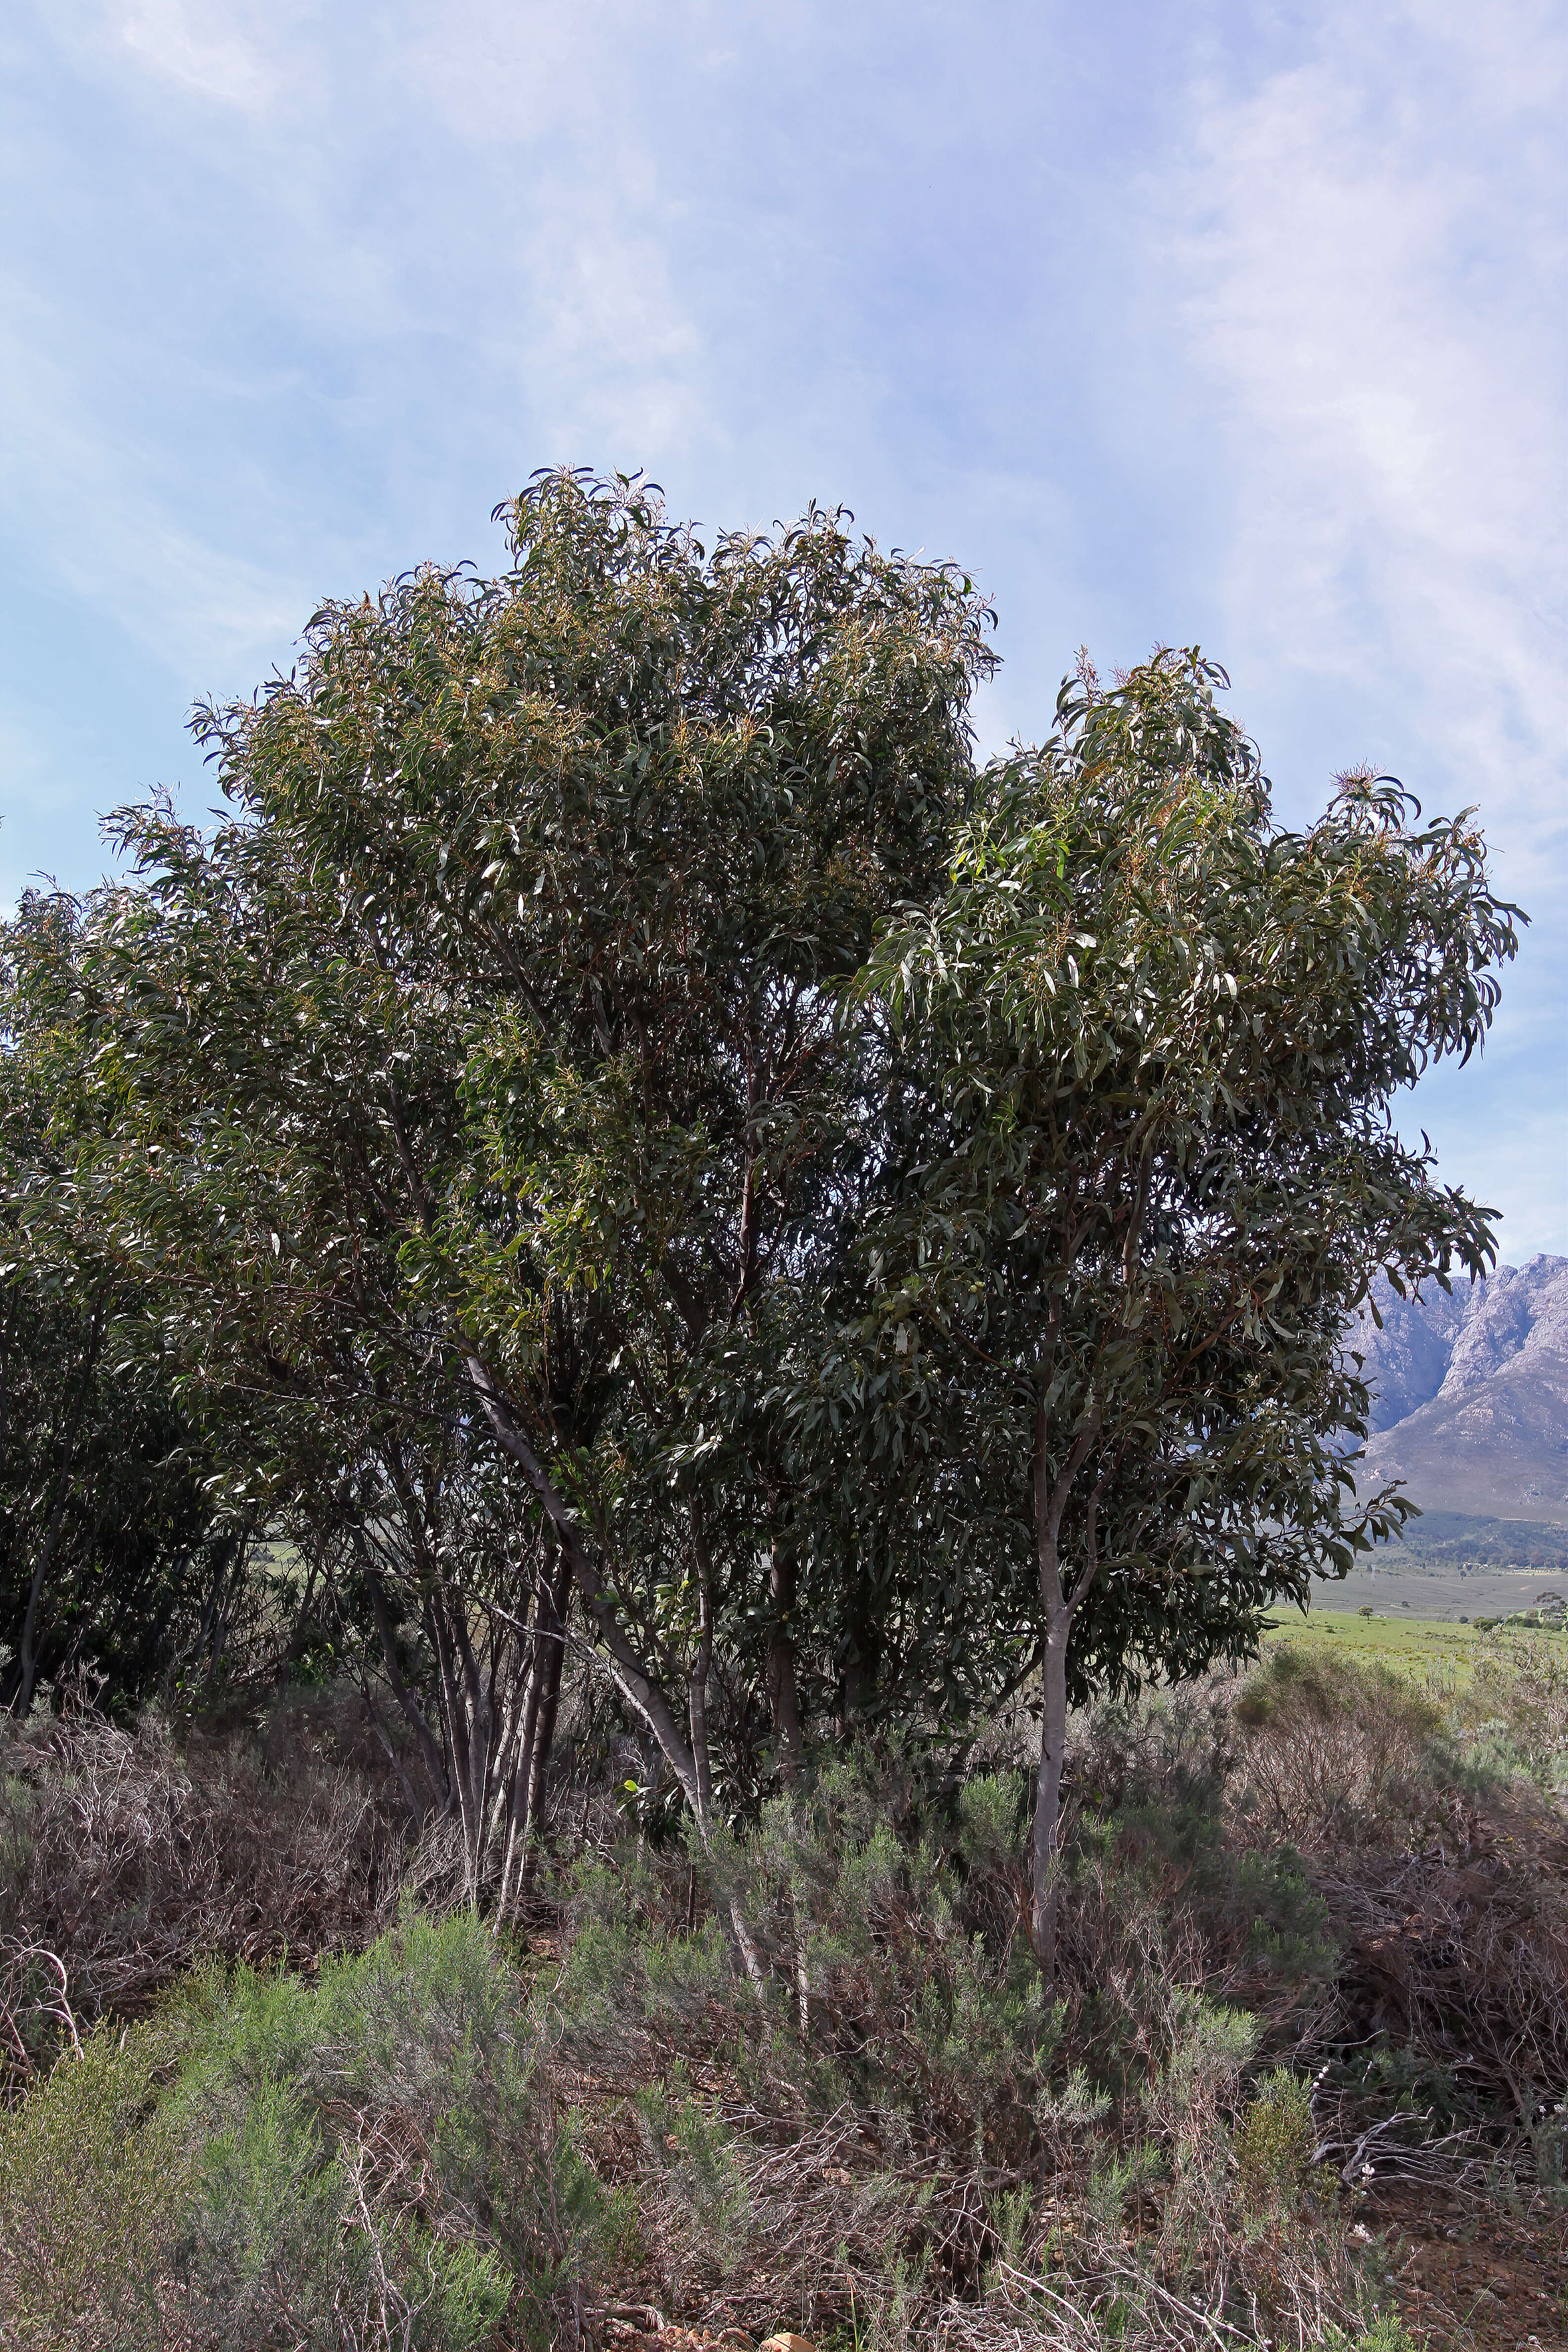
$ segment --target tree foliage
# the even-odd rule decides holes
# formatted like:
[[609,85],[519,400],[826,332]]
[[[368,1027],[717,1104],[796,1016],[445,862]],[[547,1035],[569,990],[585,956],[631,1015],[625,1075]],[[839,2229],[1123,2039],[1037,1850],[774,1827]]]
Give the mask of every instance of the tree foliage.
[[992,770],[982,805],[958,839],[946,893],[885,930],[856,986],[925,1072],[908,1152],[864,1228],[875,1301],[802,1412],[839,1395],[871,1420],[880,1459],[926,1465],[939,1551],[985,1549],[991,1610],[1043,1652],[1046,1725],[1036,1823],[1036,1941],[1047,1956],[1051,1857],[1068,1699],[1247,1653],[1272,1599],[1305,1604],[1313,1575],[1342,1575],[1411,1507],[1396,1491],[1359,1495],[1342,1443],[1366,1433],[1367,1392],[1342,1337],[1375,1267],[1403,1284],[1483,1270],[1491,1252],[1489,1215],[1435,1179],[1431,1151],[1402,1143],[1391,1121],[1393,1097],[1440,1055],[1477,1049],[1497,1001],[1496,965],[1514,951],[1513,914],[1486,887],[1481,841],[1469,818],[1423,824],[1412,797],[1386,777],[1342,776],[1322,817],[1302,834],[1278,825],[1255,749],[1214,699],[1223,675],[1195,654],[1163,653],[1108,693],[1091,677],[1062,692],[1054,736]]
[[818,509],[773,540],[681,530],[639,484],[554,473],[503,509],[512,562],[498,579],[426,569],[312,618],[294,672],[195,723],[230,805],[205,830],[154,800],[113,821],[132,878],[93,893],[27,971],[40,1147],[13,1162],[32,1264],[102,1272],[145,1303],[227,1509],[281,1526],[353,1601],[367,1673],[412,1728],[431,1801],[461,1816],[472,1886],[507,1888],[547,1748],[563,1645],[585,1643],[658,1746],[704,1835],[775,1771],[793,1785],[826,1724],[869,1712],[952,1732],[1043,1659],[1047,1724],[1037,1822],[1037,1943],[1046,1958],[1060,1725],[1068,1698],[1246,1650],[1272,1596],[1298,1596],[1398,1521],[1397,1496],[1357,1496],[1341,1446],[1367,1407],[1341,1333],[1379,1265],[1412,1282],[1488,1261],[1489,1219],[1396,1139],[1388,1106],[1430,1058],[1479,1045],[1514,936],[1469,820],[1428,824],[1388,780],[1352,776],[1305,833],[1278,826],[1254,749],[1215,702],[1219,674],[1196,655],[1161,654],[1109,693],[1085,670],[1045,744],[974,771],[968,701],[991,665],[987,611],[963,573],[888,556]]
[[115,1697],[133,1700],[210,1666],[220,1650],[246,1536],[216,1506],[201,1437],[174,1394],[174,1370],[142,1300],[89,1233],[52,1228],[44,1250],[35,1248],[26,1213],[62,1173],[49,1137],[79,1097],[79,1073],[58,1055],[81,935],[68,899],[36,892],[26,894],[0,951],[0,1155],[5,1204],[0,1232],[0,1699],[26,1713],[39,1683],[95,1675]]

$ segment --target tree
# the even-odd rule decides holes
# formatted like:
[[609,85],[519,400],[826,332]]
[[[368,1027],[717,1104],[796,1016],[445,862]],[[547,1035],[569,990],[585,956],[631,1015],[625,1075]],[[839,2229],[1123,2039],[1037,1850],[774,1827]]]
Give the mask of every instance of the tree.
[[[46,1082],[80,941],[72,907],[61,895],[28,892],[0,936],[0,1702],[26,1714],[39,1685],[91,1667],[111,1703],[133,1703],[161,1680],[169,1688],[182,1671],[214,1672],[246,1572],[245,1528],[226,1518],[208,1486],[210,1465],[197,1433],[174,1397],[172,1369],[141,1299],[85,1235],[67,1230],[40,1254],[27,1213],[55,1175],[48,1142],[53,1081]],[[60,1083],[72,1094],[80,1075],[68,1069]]]
[[1489,1219],[1394,1138],[1388,1104],[1430,1057],[1479,1044],[1515,935],[1468,822],[1428,824],[1388,780],[1352,776],[1305,834],[1278,826],[1253,749],[1215,705],[1215,672],[1196,656],[1162,655],[1113,692],[1065,692],[1052,740],[974,775],[966,719],[990,616],[962,573],[889,557],[816,509],[775,541],[679,530],[638,484],[551,474],[505,509],[513,562],[497,580],[426,569],[311,620],[298,667],[249,703],[196,714],[230,809],[205,831],[155,801],[115,821],[134,877],[91,895],[35,988],[47,1144],[21,1189],[39,1264],[93,1267],[146,1301],[231,1507],[288,1521],[346,1586],[383,1689],[413,1733],[435,1801],[461,1819],[469,1887],[508,1897],[547,1748],[563,1643],[583,1640],[648,1732],[704,1838],[752,1771],[760,1724],[785,1784],[799,1779],[813,1724],[876,1705],[951,1727],[1041,1663],[1045,1702],[1035,1826],[1033,1933],[1047,1969],[1068,1702],[1245,1651],[1269,1601],[1338,1570],[1401,1517],[1396,1495],[1356,1499],[1335,1441],[1367,1405],[1340,1335],[1379,1265],[1415,1282],[1488,1261]]
[[[426,571],[312,621],[300,667],[254,702],[197,717],[234,812],[207,835],[154,803],[117,820],[137,878],[93,898],[60,1056],[90,1074],[75,1160],[54,1200],[164,1305],[164,1327],[258,1497],[301,1490],[300,1462],[378,1462],[376,1529],[399,1510],[403,1622],[419,1621],[437,1579],[412,1586],[421,1463],[487,1429],[531,1507],[531,1575],[509,1605],[539,1652],[540,1563],[564,1562],[586,1633],[706,1828],[712,1802],[709,1679],[728,1650],[745,1708],[764,1668],[781,1750],[797,1748],[790,1467],[753,1410],[765,1305],[826,1247],[871,1144],[828,992],[861,964],[881,917],[938,882],[973,777],[965,715],[988,618],[962,575],[888,557],[816,511],[775,542],[728,535],[709,551],[635,486],[552,475],[507,509],[515,565],[499,581]],[[451,1643],[476,1593],[455,1584]],[[473,1728],[452,1719],[443,1738],[456,1756]]]
[[1214,700],[1222,673],[1194,653],[1163,653],[1105,692],[1089,671],[1062,690],[1053,738],[995,766],[957,844],[946,894],[887,927],[852,994],[879,1008],[906,1071],[931,1074],[905,1101],[864,1245],[870,1297],[835,1360],[802,1370],[794,1403],[803,1432],[819,1431],[828,1409],[861,1417],[868,1459],[922,1500],[909,1507],[953,1576],[986,1575],[989,1615],[1043,1664],[1043,1714],[1031,1855],[1033,1941],[1046,1973],[1053,1967],[1060,1790],[1069,1699],[1247,1654],[1272,1601],[1305,1601],[1312,1576],[1341,1575],[1411,1508],[1394,1489],[1358,1496],[1342,1433],[1365,1437],[1368,1396],[1342,1335],[1376,1270],[1415,1286],[1490,1262],[1492,1213],[1434,1181],[1432,1154],[1402,1145],[1390,1121],[1393,1097],[1440,1055],[1475,1051],[1489,1022],[1516,917],[1488,887],[1482,842],[1468,817],[1428,823],[1392,780],[1352,773],[1305,833],[1278,825],[1254,748]]

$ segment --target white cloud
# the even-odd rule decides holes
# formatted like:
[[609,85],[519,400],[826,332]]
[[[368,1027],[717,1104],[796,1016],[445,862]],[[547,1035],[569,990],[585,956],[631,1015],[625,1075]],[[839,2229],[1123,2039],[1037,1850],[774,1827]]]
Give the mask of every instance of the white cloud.
[[1420,1],[1393,8],[1325,7],[1287,60],[1239,82],[1215,76],[1197,86],[1191,155],[1150,188],[1169,223],[1160,245],[1181,286],[1180,336],[1213,404],[1210,422],[1227,478],[1228,512],[1216,536],[1225,647],[1237,672],[1263,684],[1265,751],[1289,751],[1283,713],[1320,740],[1349,711],[1430,803],[1479,804],[1501,887],[1535,914],[1483,1065],[1437,1075],[1418,1088],[1405,1123],[1429,1125],[1446,1175],[1504,1211],[1504,1251],[1516,1258],[1568,1238],[1561,1003],[1566,978],[1562,921],[1568,895],[1568,694],[1563,656],[1568,586],[1568,438],[1563,433],[1565,49],[1557,13],[1517,0],[1477,11]]
[[13,287],[5,303],[12,333],[5,367],[8,454],[3,498],[16,539],[27,541],[60,586],[101,611],[181,679],[245,676],[261,652],[290,639],[309,607],[301,583],[226,545],[232,516],[219,508],[206,531],[190,526],[191,499],[169,478],[172,452],[152,452],[79,364],[69,324]]
[[1326,11],[1311,54],[1239,93],[1210,85],[1202,94],[1193,163],[1177,185],[1176,254],[1186,277],[1185,331],[1219,408],[1237,506],[1226,591],[1238,635],[1267,664],[1393,690],[1511,852],[1538,854],[1562,835],[1561,758],[1568,720],[1561,653],[1565,560],[1564,449],[1560,427],[1561,314],[1545,291],[1563,281],[1563,177],[1549,143],[1563,106],[1563,44],[1541,9],[1500,5],[1477,15],[1442,7]]
[[[253,113],[264,111],[278,93],[280,82],[278,12],[218,5],[210,0],[140,0],[140,4],[119,15],[118,37],[137,60],[197,96]],[[246,30],[247,19],[257,26],[255,37]]]
[[[399,55],[397,71],[406,89],[439,110],[457,136],[466,142],[526,142],[563,126],[586,141],[609,114],[620,117],[623,131],[634,110],[635,91],[629,53],[637,20],[627,0],[447,0]],[[627,157],[624,142],[602,146],[603,167],[613,175],[624,172]],[[660,10],[665,37],[679,36],[680,7]]]
[[[489,503],[545,459],[651,465],[682,511],[765,521],[811,492],[849,498],[871,530],[959,554],[999,596],[1011,664],[982,712],[986,736],[1037,729],[1079,636],[1123,659],[1189,626],[1232,664],[1239,709],[1281,774],[1374,752],[1444,806],[1479,799],[1513,891],[1544,915],[1506,997],[1488,1100],[1530,1098],[1525,1066],[1553,1045],[1552,903],[1562,904],[1563,508],[1561,362],[1563,58],[1552,6],[1393,0],[1385,6],[1149,13],[1147,51],[1129,49],[1126,16],[1087,15],[1064,48],[1040,9],[1009,0],[977,25],[930,5],[786,0],[763,12],[702,0],[21,0],[36,71],[9,157],[18,276],[9,491],[14,541],[104,627],[131,631],[179,684],[245,685],[286,647],[314,600],[426,552],[474,552]],[[1528,1119],[1480,1166],[1514,1166],[1510,1219],[1545,1215],[1552,1144]],[[1442,1097],[1446,1171],[1463,1180],[1468,1086]]]
[[122,82],[131,66],[154,89],[161,85],[206,106],[256,119],[268,114],[285,92],[309,79],[301,42],[318,11],[303,0],[32,0],[31,13],[47,37],[82,71]]
[[[666,188],[658,116],[639,71],[639,46],[648,28],[628,0],[453,0],[398,59],[398,79],[437,113],[466,151],[489,151],[497,187],[510,184],[518,309],[510,352],[520,373],[531,382],[542,438],[562,457],[603,436],[618,457],[691,437],[707,419],[700,383],[701,334],[673,285],[671,255],[681,236],[680,206]],[[658,41],[665,68],[684,59],[705,9],[676,5],[661,13]],[[507,322],[490,319],[484,332],[493,350],[508,351]]]

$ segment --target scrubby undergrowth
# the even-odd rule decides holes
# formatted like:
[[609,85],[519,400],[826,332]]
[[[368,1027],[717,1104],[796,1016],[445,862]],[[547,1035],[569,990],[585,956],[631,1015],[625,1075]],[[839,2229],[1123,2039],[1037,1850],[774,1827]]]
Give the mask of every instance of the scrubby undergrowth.
[[[399,1834],[383,1790],[331,1755],[269,1769],[267,1751],[57,1719],[13,1730],[0,1765],[8,2111],[0,2126],[0,2328],[14,2346],[465,2347],[605,2343],[668,2321],[758,2336],[780,2324],[840,2347],[1398,2344],[1392,2224],[1412,2195],[1463,2243],[1506,2228],[1548,2254],[1561,2239],[1568,2092],[1568,1839],[1552,1800],[1554,1695],[1542,1675],[1493,1674],[1480,1726],[1388,1675],[1283,1650],[1254,1675],[1137,1709],[1104,1708],[1078,1727],[1058,1982],[1046,1997],[1027,1944],[1018,1852],[1028,1781],[1001,1726],[960,1788],[943,1789],[912,1752],[841,1757],[711,1854],[618,1822],[608,1789],[584,1783],[544,1863],[526,1933],[417,1908],[440,1895],[440,1840]],[[1465,2324],[1433,2301],[1434,2342],[1489,2341],[1476,2307]],[[767,1979],[760,2000],[733,1949],[738,1900]],[[1543,2345],[1568,2321],[1547,2299],[1525,2316]]]

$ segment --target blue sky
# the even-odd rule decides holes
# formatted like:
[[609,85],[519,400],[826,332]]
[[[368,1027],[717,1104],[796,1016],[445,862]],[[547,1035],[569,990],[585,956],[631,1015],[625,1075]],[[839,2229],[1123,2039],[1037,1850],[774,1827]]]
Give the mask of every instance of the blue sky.
[[1561,10],[1523,0],[1309,6],[776,0],[774,5],[233,0],[8,0],[0,19],[5,581],[0,640],[0,897],[43,869],[75,886],[99,873],[98,813],[161,782],[207,799],[182,721],[195,695],[245,693],[279,662],[321,594],[354,593],[423,558],[497,557],[490,508],[543,462],[647,468],[678,512],[738,525],[843,499],[880,541],[960,559],[998,603],[1005,667],[980,709],[983,749],[1046,730],[1058,678],[1085,641],[1104,669],[1164,641],[1198,642],[1225,662],[1289,817],[1310,814],[1336,769],[1371,759],[1441,808],[1479,802],[1505,887],[1536,917],[1483,1065],[1428,1078],[1411,1105],[1452,1178],[1503,1209],[1505,1255],[1568,1249],[1563,652],[1568,46]]

